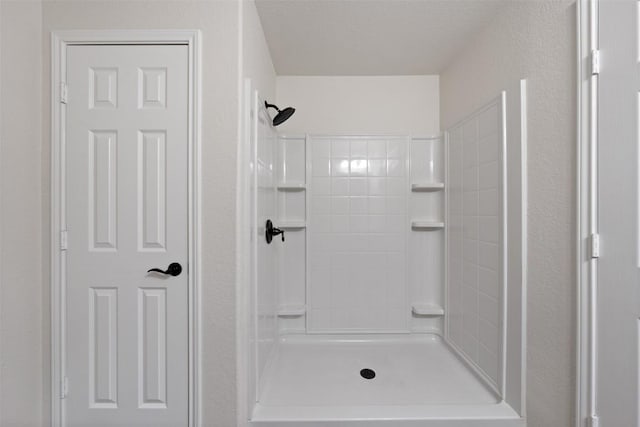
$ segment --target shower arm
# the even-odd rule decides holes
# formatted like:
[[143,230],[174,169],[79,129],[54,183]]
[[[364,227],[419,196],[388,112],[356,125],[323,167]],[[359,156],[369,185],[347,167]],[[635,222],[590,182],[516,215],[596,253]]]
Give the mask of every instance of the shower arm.
[[278,112],[282,112],[281,111],[276,105],[272,104],[269,104],[266,100],[265,102],[265,107],[266,109],[273,108],[277,110]]

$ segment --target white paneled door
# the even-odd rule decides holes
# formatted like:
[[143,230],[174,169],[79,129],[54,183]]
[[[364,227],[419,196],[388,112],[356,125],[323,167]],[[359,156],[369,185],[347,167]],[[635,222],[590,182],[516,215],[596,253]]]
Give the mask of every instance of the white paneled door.
[[[66,275],[66,363],[68,393],[65,399],[66,425],[87,427],[108,426],[187,426],[188,419],[188,47],[184,45],[87,45],[67,47],[67,97],[65,174],[66,210],[68,241]],[[147,272],[154,267],[165,272]]]

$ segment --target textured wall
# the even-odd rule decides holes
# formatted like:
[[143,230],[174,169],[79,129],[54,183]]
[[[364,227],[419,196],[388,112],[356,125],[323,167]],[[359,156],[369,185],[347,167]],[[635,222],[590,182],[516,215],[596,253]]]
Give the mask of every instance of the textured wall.
[[320,133],[329,134],[404,134],[411,133],[422,136],[435,135],[439,133],[439,97],[438,76],[349,76],[345,77],[327,76],[278,76],[277,81],[277,102],[281,108],[291,105],[297,109],[294,116],[278,128],[281,133],[288,134]]
[[49,305],[42,295],[42,279],[40,267],[42,258],[41,197],[41,117],[39,107],[41,100],[41,6],[39,2],[23,1],[1,1],[0,5],[1,75],[0,114],[0,290],[0,426],[28,427],[41,425],[44,411],[48,410],[43,404],[43,366],[49,363],[43,356],[42,330]]
[[575,326],[575,182],[575,6],[570,1],[528,1],[517,3],[506,9],[460,53],[441,75],[441,122],[444,130],[494,97],[501,91],[521,78],[527,78],[529,87],[528,110],[528,176],[529,193],[528,206],[528,292],[527,407],[529,427],[567,427],[572,425],[574,396]]

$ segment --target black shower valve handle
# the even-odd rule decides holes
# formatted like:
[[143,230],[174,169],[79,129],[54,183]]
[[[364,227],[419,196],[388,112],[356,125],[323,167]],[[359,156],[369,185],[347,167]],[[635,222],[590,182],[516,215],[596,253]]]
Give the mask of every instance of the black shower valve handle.
[[274,236],[281,235],[282,242],[285,242],[285,234],[284,230],[277,228],[274,227],[273,230],[273,234]]
[[272,222],[269,218],[266,222],[265,229],[265,238],[268,244],[270,244],[271,243],[274,236],[281,235],[282,241],[283,242],[285,241],[284,230],[274,227]]

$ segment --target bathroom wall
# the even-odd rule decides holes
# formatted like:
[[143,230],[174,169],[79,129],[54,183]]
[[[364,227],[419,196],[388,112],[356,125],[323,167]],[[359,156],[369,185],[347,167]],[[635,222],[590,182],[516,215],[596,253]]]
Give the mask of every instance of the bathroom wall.
[[278,132],[288,135],[310,133],[339,134],[410,134],[424,136],[436,135],[440,132],[439,103],[439,76],[277,76],[277,104],[282,107],[291,106],[296,108],[295,118],[280,126]]
[[441,74],[441,123],[444,130],[493,98],[501,90],[521,78],[528,78],[528,183],[529,189],[528,210],[528,295],[527,414],[529,427],[570,426],[573,421],[575,342],[575,233],[575,7],[571,1],[519,2],[504,9],[491,25],[473,39],[469,44]]
[[[202,178],[202,272],[202,395],[202,425],[226,427],[235,425],[237,413],[236,384],[236,317],[235,313],[236,283],[236,234],[233,229],[236,222],[236,166],[239,123],[241,77],[251,77],[265,93],[274,93],[273,71],[261,31],[254,26],[257,19],[253,3],[233,0],[201,1],[149,1],[45,1],[43,7],[43,85],[42,89],[44,121],[42,131],[45,136],[42,155],[44,166],[43,174],[45,197],[43,201],[43,216],[48,217],[49,202],[48,187],[50,142],[49,137],[49,77],[50,49],[49,32],[53,30],[93,28],[103,29],[150,28],[200,29],[202,33]],[[49,344],[48,328],[43,330],[45,350]],[[45,276],[43,291],[47,302],[49,284]],[[47,306],[42,315],[48,322],[49,314]],[[221,233],[221,224],[231,225],[226,231]],[[46,240],[49,231],[46,227],[43,231]],[[248,25],[247,31],[242,31],[243,25]],[[43,377],[48,378],[48,368]]]
[[48,371],[48,359],[42,354],[48,344],[42,337],[43,328],[48,328],[48,301],[42,294],[42,222],[43,204],[41,198],[42,178],[41,133],[41,113],[40,109],[42,69],[41,50],[41,3],[31,1],[4,1],[0,2],[0,278],[0,425],[22,427],[40,426],[48,413],[48,406],[43,403],[43,393],[48,393],[44,377]]

